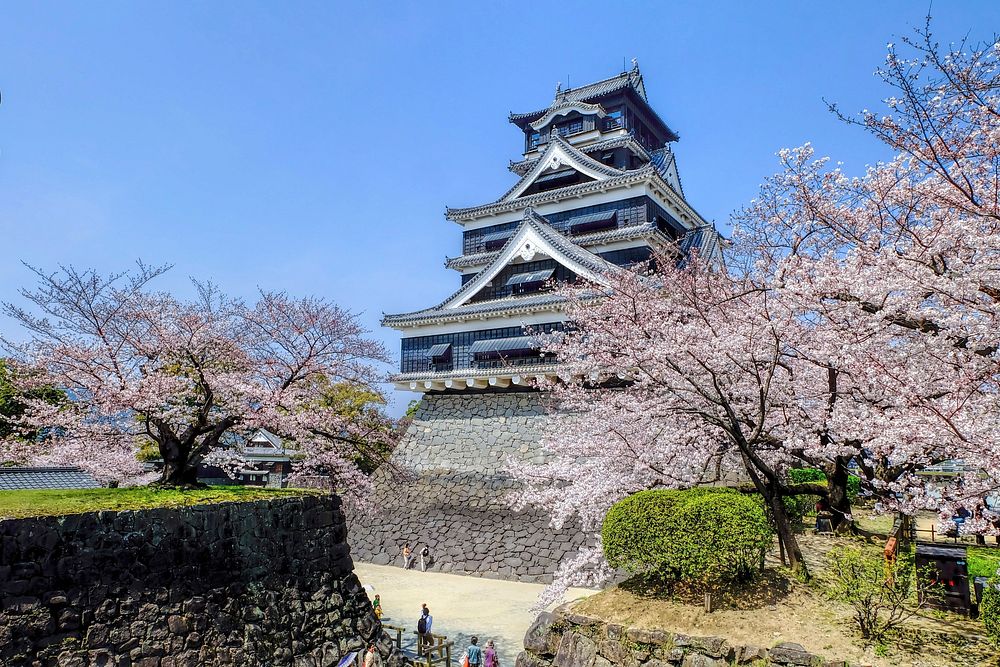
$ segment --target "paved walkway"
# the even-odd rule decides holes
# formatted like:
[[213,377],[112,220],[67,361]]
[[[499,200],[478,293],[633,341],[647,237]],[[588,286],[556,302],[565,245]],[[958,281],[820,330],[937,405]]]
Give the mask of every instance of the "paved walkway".
[[[502,667],[514,667],[515,658],[522,649],[522,637],[538,613],[530,611],[545,586],[415,570],[404,570],[396,566],[381,566],[357,562],[354,569],[362,583],[369,587],[369,597],[380,594],[385,623],[408,628],[404,638],[404,649],[415,650],[415,630],[422,603],[427,603],[433,617],[433,633],[446,635],[455,645],[453,651],[453,667],[458,667],[469,638],[474,634],[479,636],[482,647],[488,639],[494,639]],[[597,592],[584,589],[571,589],[566,596],[571,600]]]

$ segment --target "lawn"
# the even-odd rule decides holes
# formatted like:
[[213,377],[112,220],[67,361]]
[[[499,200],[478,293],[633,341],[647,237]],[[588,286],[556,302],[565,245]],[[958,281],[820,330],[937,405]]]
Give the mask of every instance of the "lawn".
[[1000,565],[1000,548],[978,547],[969,547],[967,551],[967,562],[968,574],[970,581],[975,577],[980,576],[991,577],[995,575]]
[[315,493],[317,491],[298,489],[271,489],[259,487],[235,486],[218,486],[205,489],[189,490],[164,490],[145,487],[85,489],[75,490],[32,490],[0,491],[0,519],[73,514],[105,510],[132,510],[162,507],[174,507],[231,502],[243,502]]

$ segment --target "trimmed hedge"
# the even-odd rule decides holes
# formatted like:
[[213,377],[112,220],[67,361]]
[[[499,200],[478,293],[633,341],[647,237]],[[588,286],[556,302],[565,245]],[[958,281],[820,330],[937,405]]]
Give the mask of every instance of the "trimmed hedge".
[[637,573],[647,573],[662,579],[688,580],[704,584],[728,581],[744,581],[753,578],[760,569],[765,551],[771,545],[772,531],[762,504],[756,496],[745,495],[732,489],[699,487],[687,490],[650,490],[639,492],[616,503],[607,513],[602,528],[602,539],[605,556],[611,566]]

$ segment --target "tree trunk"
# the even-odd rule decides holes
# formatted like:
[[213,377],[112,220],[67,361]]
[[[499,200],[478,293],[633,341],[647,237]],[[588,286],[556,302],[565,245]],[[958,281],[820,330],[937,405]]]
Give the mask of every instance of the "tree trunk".
[[197,481],[197,465],[192,465],[188,451],[178,442],[161,444],[160,451],[164,463],[160,478],[155,484],[156,486],[172,488],[198,488],[205,486]]
[[[809,573],[784,505],[782,496],[778,491],[779,485],[777,479],[772,470],[764,470],[756,467],[745,449],[741,448],[741,456],[746,471],[755,487],[770,510],[777,534],[787,556],[790,568],[797,578],[808,582]],[[765,479],[760,478],[764,475]]]
[[766,499],[770,506],[778,538],[784,546],[785,552],[788,558],[789,566],[795,576],[803,581],[808,581],[810,577],[801,549],[797,542],[794,531],[786,513],[782,498],[779,494],[769,492]]
[[827,500],[832,516],[832,526],[835,532],[846,532],[853,529],[853,521],[847,518],[853,514],[848,493],[849,471],[848,467],[849,457],[838,456],[835,460],[834,468],[832,474],[828,475],[828,489]]

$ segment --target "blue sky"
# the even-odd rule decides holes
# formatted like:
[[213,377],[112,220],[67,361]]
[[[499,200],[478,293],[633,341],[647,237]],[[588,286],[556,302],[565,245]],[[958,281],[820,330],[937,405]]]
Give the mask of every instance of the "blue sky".
[[[461,228],[443,218],[444,207],[474,205],[494,200],[514,182],[507,161],[520,155],[522,140],[506,113],[546,107],[558,82],[572,87],[615,74],[633,57],[640,62],[651,104],[682,138],[676,148],[687,198],[703,215],[727,229],[730,214],[753,197],[760,181],[776,169],[775,151],[809,141],[853,172],[886,155],[870,138],[830,116],[824,98],[852,111],[873,106],[886,92],[871,74],[884,58],[885,45],[921,25],[929,3],[911,2],[418,2],[410,3],[204,2],[7,2],[0,5],[0,300],[18,302],[17,288],[32,282],[21,260],[47,269],[65,263],[106,272],[128,267],[135,259],[176,265],[158,286],[189,294],[188,276],[213,280],[230,293],[252,297],[256,286],[324,296],[361,313],[363,321],[398,354],[398,333],[377,326],[382,312],[404,312],[435,304],[459,286],[459,275],[442,267],[445,256],[460,254]],[[935,2],[935,32],[941,41],[989,39],[1000,24],[1000,2]],[[0,317],[0,335],[22,337],[12,322]],[[397,415],[413,395],[400,393],[392,410]]]

